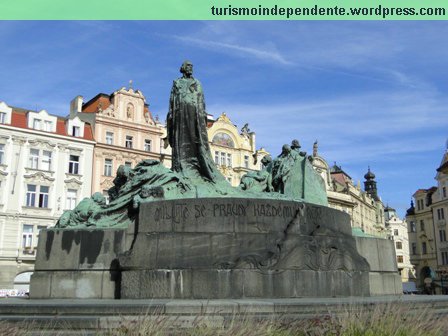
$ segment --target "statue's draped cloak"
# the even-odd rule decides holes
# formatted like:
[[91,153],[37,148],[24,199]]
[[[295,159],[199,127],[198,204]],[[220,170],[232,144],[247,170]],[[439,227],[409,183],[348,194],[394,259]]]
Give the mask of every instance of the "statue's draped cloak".
[[171,90],[169,112],[167,118],[168,141],[172,149],[172,169],[186,177],[195,179],[202,178],[212,182],[217,182],[224,179],[217,169],[210,154],[207,132],[207,115],[205,109],[204,97],[201,85],[199,81],[193,78],[179,78],[173,82],[173,86]]

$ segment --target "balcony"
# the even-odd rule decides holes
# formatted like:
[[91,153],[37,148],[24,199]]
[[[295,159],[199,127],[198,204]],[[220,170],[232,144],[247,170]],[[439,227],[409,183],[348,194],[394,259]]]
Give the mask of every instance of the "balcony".
[[444,219],[439,220],[437,221],[437,225],[440,229],[441,228],[446,226],[446,220]]

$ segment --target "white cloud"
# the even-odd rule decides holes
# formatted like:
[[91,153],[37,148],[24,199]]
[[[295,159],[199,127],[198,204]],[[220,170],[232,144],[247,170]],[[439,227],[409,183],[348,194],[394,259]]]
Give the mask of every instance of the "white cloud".
[[220,102],[209,107],[209,111],[217,115],[220,111],[225,110],[232,120],[240,125],[248,121],[257,135],[258,145],[268,146],[270,151],[277,152],[283,144],[297,137],[309,150],[313,141],[317,138],[330,159],[347,162],[364,162],[381,159],[383,155],[399,155],[417,153],[438,149],[446,135],[444,131],[448,125],[448,100],[443,97],[436,97],[429,93],[414,94],[403,92],[380,92],[373,94],[346,96],[329,100],[321,99],[314,101],[290,101],[286,103],[275,103],[259,105],[233,105]]
[[183,36],[172,36],[176,39],[186,43],[191,43],[197,46],[213,50],[213,51],[236,52],[236,53],[245,57],[253,57],[260,60],[270,62],[276,63],[284,65],[292,65],[293,63],[284,58],[278,51],[274,50],[268,50],[249,47],[242,45],[226,43]]

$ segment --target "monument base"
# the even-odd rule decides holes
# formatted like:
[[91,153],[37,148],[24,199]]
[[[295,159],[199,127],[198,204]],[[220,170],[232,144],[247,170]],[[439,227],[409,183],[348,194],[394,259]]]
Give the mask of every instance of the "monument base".
[[155,298],[198,299],[224,299],[247,298],[285,298],[320,297],[369,296],[369,274],[365,272],[325,271],[299,270],[289,270],[277,271],[271,270],[264,272],[249,269],[223,270],[210,269],[208,270],[146,270],[124,271],[122,275],[123,285],[121,289],[123,299]]
[[204,198],[172,201],[155,201],[141,204],[139,218],[135,226],[124,229],[63,230],[51,229],[41,232],[35,270],[31,283],[30,298],[102,298],[143,299],[152,298],[185,299],[285,298],[362,296],[392,294],[401,294],[401,282],[397,270],[392,242],[384,239],[352,237],[348,214],[326,207],[293,201],[229,198]]

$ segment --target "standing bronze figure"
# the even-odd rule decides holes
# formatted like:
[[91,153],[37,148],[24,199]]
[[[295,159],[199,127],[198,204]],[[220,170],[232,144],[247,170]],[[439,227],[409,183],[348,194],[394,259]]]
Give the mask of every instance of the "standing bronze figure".
[[185,61],[182,65],[180,69],[182,76],[174,81],[170,96],[169,111],[167,117],[167,135],[168,141],[172,149],[172,170],[190,178],[203,178],[212,182],[216,182],[223,179],[222,175],[218,171],[211,157],[207,133],[207,114],[205,108],[204,96],[201,84],[198,80],[193,77],[193,64],[189,61]]

